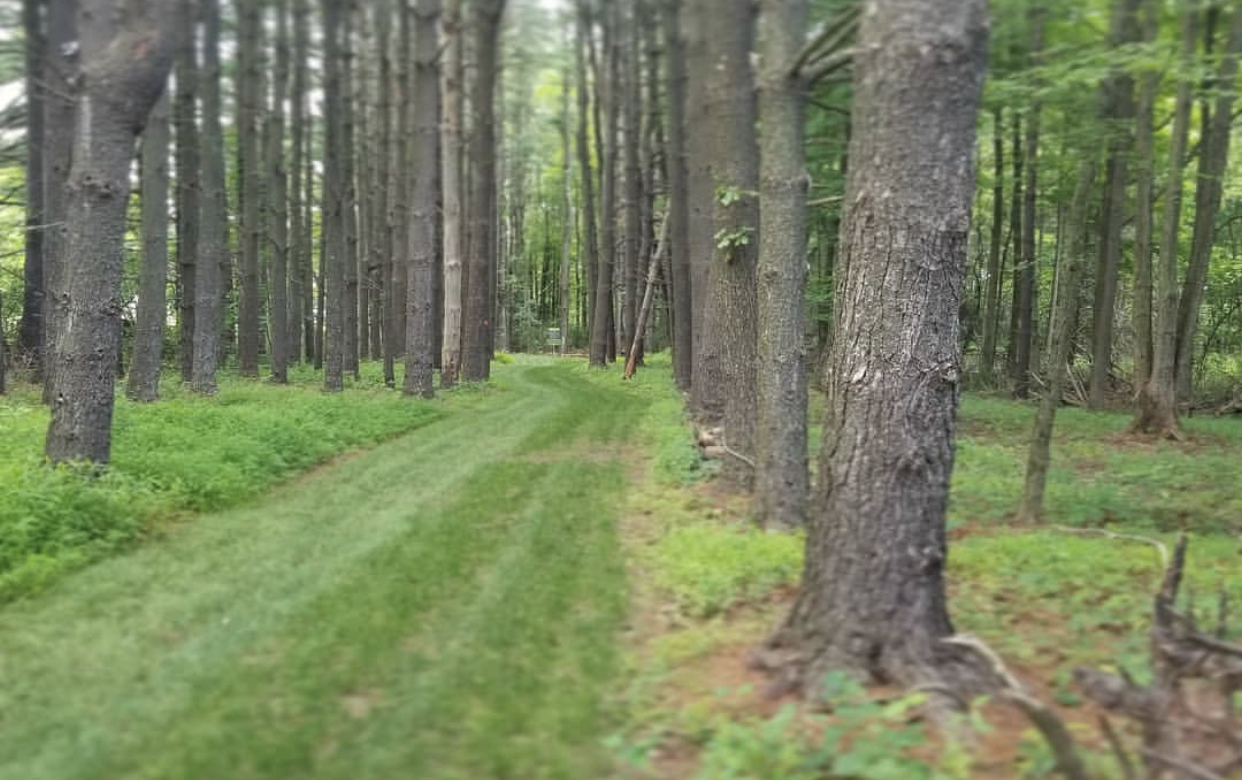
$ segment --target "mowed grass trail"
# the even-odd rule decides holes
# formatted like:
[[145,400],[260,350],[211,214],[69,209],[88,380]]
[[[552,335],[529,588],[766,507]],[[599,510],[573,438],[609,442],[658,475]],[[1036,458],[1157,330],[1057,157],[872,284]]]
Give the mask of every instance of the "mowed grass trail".
[[525,361],[498,370],[502,391],[401,438],[291,482],[238,509],[196,518],[159,541],[75,574],[42,595],[0,609],[0,779],[165,778],[180,780],[434,778],[590,778],[606,773],[609,759],[600,742],[610,725],[607,704],[619,663],[616,634],[625,616],[626,592],[615,518],[628,471],[619,454],[647,400],[606,383],[587,381],[568,363]]

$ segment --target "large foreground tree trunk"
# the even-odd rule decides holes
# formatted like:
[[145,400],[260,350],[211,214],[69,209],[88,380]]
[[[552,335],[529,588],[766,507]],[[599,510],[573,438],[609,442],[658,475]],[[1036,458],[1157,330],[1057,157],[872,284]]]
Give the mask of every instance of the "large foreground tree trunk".
[[462,366],[463,284],[462,210],[463,192],[462,114],[463,66],[463,47],[461,23],[462,0],[445,0],[442,17],[443,58],[442,79],[442,104],[441,173],[443,225],[444,287],[444,312],[441,387],[450,389],[458,382]]
[[84,461],[105,465],[110,460],[111,426],[115,394],[116,357],[120,339],[122,265],[126,210],[130,191],[129,174],[135,140],[165,87],[176,50],[176,11],[174,5],[152,0],[126,2],[124,30],[112,26],[121,15],[118,0],[83,0],[83,17],[92,23],[78,32],[81,45],[81,73],[76,85],[74,146],[69,181],[63,281],[54,358],[56,364],[51,423],[47,434],[46,454],[53,462]]
[[840,261],[837,266],[836,329],[830,364],[819,490],[812,510],[802,591],[783,628],[771,639],[769,660],[780,662],[788,684],[814,687],[828,669],[843,668],[880,680],[908,683],[937,679],[966,684],[972,679],[943,640],[953,632],[946,605],[944,574],[947,551],[945,519],[961,373],[958,312],[963,292],[972,193],[975,123],[985,68],[988,25],[984,0],[865,0],[854,68],[854,102]]

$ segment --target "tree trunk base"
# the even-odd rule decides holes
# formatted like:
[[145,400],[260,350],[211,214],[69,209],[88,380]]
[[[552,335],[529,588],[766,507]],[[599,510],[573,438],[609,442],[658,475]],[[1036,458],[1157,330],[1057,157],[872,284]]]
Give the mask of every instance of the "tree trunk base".
[[1163,402],[1145,389],[1138,396],[1138,410],[1135,418],[1128,429],[1128,433],[1153,435],[1157,438],[1173,441],[1180,441],[1185,438],[1180,423],[1175,403]]

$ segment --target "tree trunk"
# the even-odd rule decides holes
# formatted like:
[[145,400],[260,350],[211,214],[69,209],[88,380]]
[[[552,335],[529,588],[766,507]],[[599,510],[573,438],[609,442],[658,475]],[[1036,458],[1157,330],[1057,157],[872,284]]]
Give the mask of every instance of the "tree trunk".
[[[1135,363],[1134,386],[1140,394],[1150,380],[1153,354],[1152,313],[1153,278],[1152,265],[1154,182],[1154,110],[1159,88],[1160,73],[1152,68],[1146,68],[1141,76],[1135,126],[1135,157],[1136,179],[1134,261],[1134,293]],[[1153,0],[1145,0],[1142,4],[1142,39],[1150,43],[1156,41],[1159,31],[1159,4]]]
[[994,375],[1001,278],[1001,253],[1003,241],[1004,199],[1004,153],[1002,108],[998,107],[993,110],[993,210],[983,312],[980,376],[989,383]]
[[461,23],[462,0],[444,0],[442,31],[443,40],[442,99],[441,143],[442,171],[444,280],[444,317],[441,386],[446,389],[457,385],[462,368],[463,288],[462,204],[463,200],[462,95],[464,70],[463,65],[463,35]]
[[344,310],[343,370],[352,374],[356,381],[360,376],[359,353],[359,301],[360,279],[359,227],[357,214],[358,198],[356,172],[354,76],[354,16],[357,6],[349,1],[342,12],[343,27],[340,34],[341,80],[340,104],[342,117],[339,154],[341,169],[344,280],[342,305]]
[[[706,144],[686,138],[686,146],[689,268],[690,275],[692,336],[692,364],[690,410],[704,421],[718,420],[723,412],[722,384],[719,374],[719,355],[708,351],[706,315],[714,246],[713,206],[715,198]],[[686,133],[693,127],[711,127],[717,121],[706,95],[706,85],[712,66],[705,32],[714,4],[706,0],[683,0],[681,28],[685,35],[686,83]]]
[[261,57],[262,39],[262,17],[260,0],[235,0],[239,23],[238,44],[238,138],[240,161],[240,293],[238,303],[238,341],[239,371],[243,377],[258,377],[260,344],[260,262],[262,229],[261,206],[262,188],[260,106],[263,102],[264,89],[263,64]]
[[[1013,373],[1014,397],[1028,398],[1034,340],[1034,321],[1038,283],[1037,265],[1036,218],[1041,105],[1037,99],[1032,101],[1027,117],[1024,148],[1026,181],[1023,193],[1020,270],[1016,279],[1018,286],[1016,319],[1017,323]],[[1041,55],[1044,40],[1045,12],[1037,4],[1033,4],[1029,14],[1031,29],[1030,51],[1031,65],[1038,66],[1042,61]]]
[[596,279],[596,309],[593,323],[590,350],[590,365],[600,368],[606,367],[612,352],[610,346],[614,337],[613,294],[614,260],[616,253],[616,179],[619,113],[619,66],[617,48],[618,26],[615,22],[616,6],[607,6],[608,19],[605,28],[605,46],[603,71],[597,74],[597,93],[601,95],[605,117],[603,129],[601,208],[601,242]]
[[641,236],[641,200],[643,196],[640,159],[641,121],[641,63],[638,44],[638,11],[635,0],[630,0],[628,14],[617,13],[624,23],[617,33],[624,36],[624,46],[618,46],[618,51],[624,51],[622,58],[623,82],[625,89],[623,112],[623,148],[625,178],[624,213],[625,225],[624,248],[624,304],[622,308],[622,321],[623,345],[628,351],[636,336],[635,326],[639,304],[639,291]]
[[167,318],[168,220],[167,206],[169,178],[168,162],[170,137],[168,107],[169,102],[167,89],[152,111],[142,138],[141,162],[142,265],[140,275],[132,365],[128,376],[127,395],[132,400],[150,402],[158,399],[165,322]]
[[686,128],[686,60],[680,26],[681,0],[665,0],[661,5],[664,18],[664,39],[667,63],[667,121],[668,131],[665,160],[669,189],[670,251],[673,322],[673,357],[674,377],[679,389],[686,391],[690,389],[693,370],[693,343],[694,323],[689,238],[689,215]]
[[574,220],[573,208],[571,126],[572,119],[570,111],[571,74],[567,63],[562,72],[561,140],[562,146],[562,247],[559,286],[559,303],[561,338],[560,353],[564,357],[568,352],[571,301],[570,297],[571,283],[570,268],[572,257],[573,226]]
[[803,311],[806,281],[807,197],[809,182],[804,149],[804,93],[806,86],[797,70],[797,55],[805,43],[808,12],[807,0],[767,0],[760,7],[762,69],[759,78],[760,150],[760,194],[761,204],[758,252],[758,394],[755,505],[760,522],[775,528],[801,527],[806,520],[809,485],[807,450],[807,408],[808,398]]
[[[201,157],[197,124],[197,93],[198,69],[195,36],[196,9],[193,0],[178,0],[182,39],[192,43],[179,50],[175,67],[176,92],[173,110],[176,135],[176,167],[177,255],[179,278],[180,365],[182,382],[187,384],[193,381],[193,345],[195,326],[196,282],[201,209]],[[165,209],[167,205],[161,202],[160,208]]]
[[1050,444],[1056,412],[1062,401],[1063,390],[1068,372],[1079,305],[1079,287],[1085,262],[1086,247],[1087,213],[1096,174],[1096,164],[1093,154],[1086,151],[1079,166],[1078,179],[1070,209],[1068,232],[1068,245],[1057,280],[1057,302],[1050,325],[1051,341],[1048,353],[1047,391],[1041,399],[1029,450],[1023,499],[1019,511],[1019,520],[1026,522],[1040,522],[1043,518],[1043,502],[1050,461]]
[[[946,605],[944,574],[947,550],[945,519],[961,371],[958,310],[963,289],[974,174],[972,162],[976,118],[985,68],[988,23],[984,0],[866,0],[854,60],[854,102],[840,260],[836,269],[837,303],[818,494],[813,506],[802,591],[784,626],[770,642],[768,661],[782,663],[785,683],[814,689],[829,669],[842,668],[901,685],[937,680],[970,688],[977,675],[941,640],[953,633]],[[922,176],[907,175],[916,164]]]
[[1011,154],[1012,172],[1009,234],[1012,238],[1012,250],[1013,264],[1011,280],[1011,295],[1009,317],[1008,348],[1006,354],[1006,374],[1012,379],[1016,367],[1018,331],[1019,327],[1022,265],[1023,213],[1024,153],[1023,149],[1022,116],[1015,113],[1011,126]]
[[324,311],[323,358],[325,389],[331,392],[343,391],[346,350],[346,331],[345,288],[347,254],[345,224],[346,184],[342,159],[344,151],[343,92],[346,88],[343,77],[341,45],[343,18],[346,12],[341,6],[341,0],[321,0],[323,12],[325,155],[322,218],[323,247],[321,251],[321,307]]
[[285,122],[284,103],[289,80],[290,60],[288,37],[288,0],[277,0],[276,63],[271,94],[271,104],[267,134],[267,198],[269,214],[270,252],[271,259],[269,320],[271,376],[274,383],[283,384],[288,382],[287,364],[290,356],[288,344],[288,283],[289,229],[288,176],[284,153]]
[[[1202,133],[1197,179],[1193,234],[1190,257],[1179,305],[1177,322],[1176,385],[1178,395],[1184,402],[1192,398],[1192,363],[1199,318],[1216,232],[1216,222],[1222,200],[1223,182],[1228,166],[1234,104],[1236,95],[1234,90],[1227,88],[1220,91]],[[1226,87],[1235,84],[1239,57],[1242,52],[1242,11],[1234,5],[1226,45],[1214,83]]]
[[[392,298],[394,259],[396,252],[396,225],[392,196],[398,181],[405,176],[403,167],[391,165],[393,142],[393,102],[398,99],[405,108],[404,97],[396,95],[393,85],[390,31],[393,14],[392,7],[384,1],[374,15],[375,34],[378,44],[379,71],[376,89],[377,101],[377,128],[374,134],[374,150],[369,164],[372,170],[374,196],[373,211],[373,245],[370,261],[373,323],[370,336],[372,360],[386,360],[390,352],[385,342],[385,334],[391,333],[392,311],[404,310],[405,301]],[[432,106],[432,120],[438,134],[437,107]],[[434,24],[431,29],[433,48],[437,46],[437,29]],[[423,164],[436,168],[435,148],[433,144],[431,161]],[[399,12],[408,16],[406,4],[402,2]],[[401,219],[398,224],[406,225],[406,219]],[[430,243],[434,252],[434,237]]]
[[[23,305],[18,337],[19,355],[33,368],[36,380],[43,378],[45,336],[44,317],[46,292],[44,284],[44,142],[44,118],[45,60],[47,52],[42,17],[43,0],[23,0],[23,17],[26,105],[26,210],[23,282]],[[4,370],[0,361],[0,373]]]
[[[723,425],[730,457],[724,461],[723,478],[740,487],[749,488],[754,481],[755,411],[757,406],[756,263],[759,243],[758,150],[755,133],[757,114],[750,54],[754,36],[754,15],[750,0],[731,0],[713,5],[706,30],[711,67],[705,93],[711,119],[703,139],[709,154],[715,240],[705,317],[702,321],[704,354],[717,359]],[[796,231],[797,224],[786,225]]]
[[404,393],[429,398],[434,394],[433,372],[434,334],[433,277],[434,268],[437,192],[435,166],[438,129],[436,103],[439,97],[439,61],[437,55],[437,29],[441,0],[418,0],[415,12],[415,49],[416,55],[413,89],[415,167],[412,191],[412,217],[409,255],[411,259],[408,286],[406,353]]
[[586,21],[584,8],[580,2],[576,20],[574,48],[577,77],[577,145],[578,165],[581,178],[582,218],[585,243],[582,262],[586,269],[587,303],[587,315],[586,319],[588,347],[592,342],[598,290],[597,278],[600,254],[595,193],[595,177],[592,167],[589,135],[590,121],[590,92],[587,72],[585,51],[589,32]]
[[116,0],[82,0],[84,28],[79,30],[81,79],[75,82],[76,121],[68,193],[63,283],[53,359],[56,363],[52,416],[46,440],[46,454],[52,462],[87,461],[100,466],[109,462],[117,351],[119,346],[125,221],[130,189],[129,174],[134,141],[165,88],[178,44],[175,7],[159,2],[132,0],[125,5],[125,29],[113,28],[120,9]]
[[662,224],[660,235],[649,261],[643,297],[637,315],[634,340],[629,346],[623,374],[623,378],[627,380],[633,377],[639,364],[639,358],[653,306],[655,293],[662,267],[662,258],[666,255],[668,240],[668,220],[666,216]]
[[290,91],[290,155],[288,205],[290,234],[288,264],[289,284],[287,354],[289,361],[296,362],[303,360],[305,339],[309,335],[305,323],[308,314],[306,292],[310,283],[310,269],[307,256],[309,249],[306,239],[306,229],[304,209],[305,130],[308,44],[308,23],[309,9],[306,0],[293,0],[293,58]]
[[[1190,122],[1193,80],[1188,74],[1178,83],[1168,163],[1156,294],[1151,379],[1140,390],[1133,430],[1174,438],[1180,437],[1180,423],[1178,418],[1176,378],[1178,300],[1178,249],[1183,193],[1182,184]],[[1183,20],[1180,72],[1190,74],[1194,66],[1198,33],[1198,12],[1191,0],[1185,0],[1181,9]]]
[[53,359],[60,330],[60,318],[66,308],[64,272],[69,234],[67,219],[70,170],[73,150],[74,108],[73,97],[79,70],[79,60],[76,55],[78,35],[75,16],[76,0],[48,0],[46,11],[46,57],[44,74],[46,85],[43,95],[44,122],[43,179],[44,224],[52,227],[43,232],[43,256],[44,402],[51,404],[55,398],[56,364]]
[[221,336],[222,278],[228,255],[226,218],[226,181],[221,113],[220,17],[219,0],[202,0],[204,30],[203,61],[200,84],[202,91],[202,190],[200,204],[201,220],[195,283],[195,324],[193,346],[192,387],[197,393],[216,393],[216,375]]
[[[413,89],[411,71],[413,64],[411,53],[412,33],[411,25],[412,7],[402,4],[398,21],[398,65],[395,85],[389,85],[390,92],[394,86],[399,105],[397,120],[397,143],[385,152],[392,156],[392,188],[393,192],[392,217],[393,249],[385,282],[389,303],[385,342],[384,373],[386,386],[395,387],[395,362],[404,352],[407,323],[407,311],[412,223],[411,182],[407,173],[413,163],[410,152]],[[434,164],[443,167],[443,160],[437,156]],[[442,230],[439,220],[436,227]]]

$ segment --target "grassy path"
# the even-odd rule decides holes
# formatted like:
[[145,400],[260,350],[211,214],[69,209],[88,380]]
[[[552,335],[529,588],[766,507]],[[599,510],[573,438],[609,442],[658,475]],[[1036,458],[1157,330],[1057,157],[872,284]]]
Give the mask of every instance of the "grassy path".
[[240,780],[244,778],[585,778],[599,776],[607,765],[598,741],[608,726],[605,704],[617,662],[614,635],[624,617],[626,585],[614,521],[627,470],[616,454],[644,400],[578,378],[567,364],[521,363],[501,371],[502,392],[395,441],[276,489],[246,507],[198,518],[166,539],[78,573],[44,595],[0,609],[0,778],[18,780],[109,778]]

